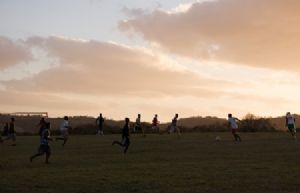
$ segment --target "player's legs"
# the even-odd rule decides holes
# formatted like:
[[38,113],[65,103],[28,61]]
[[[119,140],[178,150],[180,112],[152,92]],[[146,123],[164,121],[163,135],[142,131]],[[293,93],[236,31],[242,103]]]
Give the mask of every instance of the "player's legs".
[[35,154],[30,157],[30,162],[32,162],[34,158],[39,157],[37,156],[41,156],[45,153],[45,149],[44,146],[40,145],[39,150],[38,148],[38,153]]
[[241,142],[241,138],[236,132],[235,137],[236,141],[237,141]]
[[178,137],[181,136],[181,132],[179,127],[176,127],[176,130]]
[[146,137],[145,131],[143,127],[141,127],[141,129],[143,137]]
[[16,146],[16,134],[14,134],[16,133],[12,134],[11,138],[12,140],[12,146]]
[[127,136],[125,139],[124,148],[125,146],[124,151],[124,153],[126,153],[130,145],[130,140]]
[[115,144],[119,145],[123,147],[124,145],[124,144],[116,140],[112,142],[112,145],[116,145]]
[[46,150],[46,154],[45,163],[48,164],[49,163],[49,159],[51,155],[51,151],[50,146],[47,146]]
[[233,128],[231,130],[233,136],[236,142],[237,141],[238,141],[237,129]]
[[62,146],[66,146],[64,145],[66,144],[68,140],[68,136],[65,136],[63,140],[63,142]]

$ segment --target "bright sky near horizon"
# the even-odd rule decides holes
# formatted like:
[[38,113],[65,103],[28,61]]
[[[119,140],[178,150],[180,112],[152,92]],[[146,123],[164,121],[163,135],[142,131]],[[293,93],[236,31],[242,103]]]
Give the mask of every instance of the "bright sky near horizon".
[[66,115],[85,115],[96,116],[101,111],[107,118],[122,119],[126,116],[134,119],[139,112],[144,120],[150,121],[154,114],[158,114],[161,121],[168,121],[178,112],[180,117],[199,116],[214,116],[225,117],[230,112],[239,117],[243,117],[248,112],[261,116],[282,116],[288,111],[299,114],[300,104],[300,64],[300,0],[176,0],[53,0],[49,1],[33,0],[0,0],[0,112],[33,111],[48,111],[52,117]]

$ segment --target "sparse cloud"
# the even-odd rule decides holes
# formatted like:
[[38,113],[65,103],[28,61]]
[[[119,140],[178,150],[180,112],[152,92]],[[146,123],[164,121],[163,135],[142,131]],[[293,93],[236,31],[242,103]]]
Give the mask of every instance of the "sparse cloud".
[[300,1],[296,0],[289,0],[285,1],[279,0],[219,0],[213,1],[198,2],[178,7],[183,7],[175,15],[158,9],[150,13],[140,13],[135,17],[119,23],[119,28],[123,31],[133,34],[141,34],[144,39],[159,44],[167,49],[172,53],[201,60],[210,60],[262,68],[270,68],[290,70],[299,70],[299,66],[300,57],[299,53],[300,47]]
[[0,36],[0,70],[16,65],[22,62],[26,62],[32,59],[32,56],[30,51],[19,41],[13,41],[6,37]]

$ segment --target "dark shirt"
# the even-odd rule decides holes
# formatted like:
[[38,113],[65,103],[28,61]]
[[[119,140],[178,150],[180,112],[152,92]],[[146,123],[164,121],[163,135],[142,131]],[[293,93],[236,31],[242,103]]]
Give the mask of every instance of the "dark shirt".
[[8,124],[5,124],[4,128],[3,129],[2,135],[5,136],[9,135],[8,134],[8,130],[9,130]]
[[9,134],[14,134],[15,133],[14,124],[12,121],[9,125]]
[[176,126],[177,124],[177,119],[175,117],[172,121],[172,126]]
[[153,127],[154,126],[157,126],[158,122],[157,118],[154,118],[152,122]]
[[102,117],[98,117],[96,120],[97,125],[100,127],[102,127],[104,120],[104,118]]
[[48,145],[49,144],[50,136],[50,131],[48,129],[44,129],[42,132],[40,141],[41,145]]
[[122,136],[125,137],[129,137],[129,125],[126,123],[123,128],[122,132]]

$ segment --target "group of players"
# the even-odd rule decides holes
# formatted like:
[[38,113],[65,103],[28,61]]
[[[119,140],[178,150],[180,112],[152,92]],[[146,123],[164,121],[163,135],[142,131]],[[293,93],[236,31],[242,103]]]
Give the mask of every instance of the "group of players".
[[[49,159],[51,154],[51,149],[48,142],[52,141],[50,130],[51,127],[50,122],[48,122],[42,117],[38,125],[39,129],[40,143],[38,150],[39,151],[30,157],[30,163],[35,158],[39,156],[46,155],[45,163],[49,163]],[[122,130],[122,141],[113,140],[112,145],[117,144],[124,148],[124,153],[126,153],[130,145],[130,119],[125,117],[125,123]],[[12,116],[10,123],[6,123],[3,130],[2,136],[6,137],[4,138],[0,137],[0,143],[2,143],[6,140],[12,140],[12,145],[16,147],[16,134],[14,124],[15,120]],[[61,123],[60,130],[61,136],[55,138],[55,141],[63,140],[62,146],[64,146],[68,140],[69,134],[69,130],[73,128],[70,126],[68,117],[66,115]],[[238,132],[238,121],[241,121],[237,118],[232,116],[232,114],[228,114],[228,126],[231,130],[231,132],[236,142],[241,142],[242,140]],[[296,133],[295,118],[289,111],[286,115],[286,126],[289,130],[292,136],[296,139]],[[179,137],[181,134],[180,127],[177,127],[178,114],[175,114],[174,118],[172,119],[171,124],[168,130],[168,133],[176,132]],[[133,132],[141,132],[143,137],[147,136],[146,135],[141,123],[141,116],[139,113],[134,124]],[[104,126],[104,119],[101,112],[99,116],[96,120],[96,124],[98,128],[97,135],[104,135],[103,124]],[[158,133],[160,133],[159,123],[157,114],[156,113],[152,121],[152,129]]]

